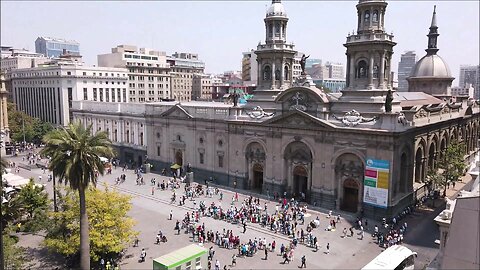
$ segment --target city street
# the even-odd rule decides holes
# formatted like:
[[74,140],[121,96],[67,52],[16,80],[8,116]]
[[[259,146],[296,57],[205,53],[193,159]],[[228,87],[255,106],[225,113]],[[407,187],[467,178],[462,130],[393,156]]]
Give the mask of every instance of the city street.
[[[381,248],[376,245],[370,235],[373,230],[374,222],[370,220],[365,238],[361,241],[355,229],[355,236],[343,238],[342,231],[344,227],[351,228],[355,217],[340,212],[342,218],[335,231],[325,231],[329,221],[325,213],[308,210],[304,224],[296,229],[305,228],[309,221],[319,216],[320,222],[320,227],[313,230],[314,236],[317,236],[319,243],[318,251],[301,244],[295,249],[293,261],[289,264],[284,265],[278,251],[281,244],[288,245],[291,239],[280,233],[275,233],[257,224],[248,223],[247,230],[244,235],[242,225],[236,225],[206,217],[200,219],[200,225],[204,223],[207,231],[212,230],[221,232],[225,229],[233,230],[234,235],[239,235],[241,243],[246,242],[250,239],[266,238],[267,242],[277,241],[276,254],[269,254],[268,261],[264,261],[264,252],[260,251],[252,257],[238,258],[235,268],[240,269],[288,269],[299,267],[301,256],[306,255],[308,269],[331,269],[335,268],[350,269],[359,269],[365,265],[381,252]],[[162,191],[154,187],[154,195],[151,194],[153,188],[149,181],[153,178],[160,182],[169,178],[152,173],[144,174],[144,185],[136,185],[136,177],[132,169],[123,172],[121,168],[113,169],[112,175],[106,175],[100,178],[99,186],[105,183],[121,192],[132,196],[132,208],[130,214],[137,222],[135,228],[139,233],[139,247],[134,247],[130,245],[121,264],[122,269],[151,269],[153,259],[192,243],[191,234],[186,234],[182,231],[178,236],[174,230],[176,220],[182,220],[187,211],[191,212],[195,202],[187,199],[185,206],[170,203],[172,190]],[[432,219],[438,211],[415,212],[407,218],[410,230],[405,237],[405,244],[413,250],[419,253],[416,265],[419,269],[429,263],[436,255],[438,249],[434,242],[438,237],[438,230]],[[226,206],[230,206],[234,192],[220,189],[223,194],[223,201],[219,201],[219,195],[214,195],[212,199],[204,196],[196,199],[197,208],[200,201],[204,201],[207,206],[214,202]],[[34,177],[36,181],[45,184],[50,194],[52,190],[52,182],[47,181],[48,170],[44,175],[41,168],[30,171],[21,169],[20,174],[25,177]],[[222,269],[225,262],[230,269],[231,257],[239,252],[235,249],[229,250],[215,246],[215,255],[214,260],[219,259]],[[169,238],[167,243],[155,244],[155,236],[160,229]],[[142,248],[147,250],[147,261],[143,263],[137,262]],[[126,181],[119,185],[115,185],[115,179],[122,174],[126,174]],[[275,211],[275,202],[267,201],[268,211]],[[239,195],[239,201],[233,204],[238,207],[246,196]],[[177,196],[183,195],[183,185],[177,192]],[[330,243],[330,253],[326,254],[326,243]],[[167,219],[171,209],[173,213],[173,220]],[[12,161],[21,162],[21,157],[15,157]],[[214,243],[207,243],[204,247],[209,248]],[[39,175],[43,175],[42,180],[39,180]],[[265,200],[261,200],[261,205],[264,205]]]

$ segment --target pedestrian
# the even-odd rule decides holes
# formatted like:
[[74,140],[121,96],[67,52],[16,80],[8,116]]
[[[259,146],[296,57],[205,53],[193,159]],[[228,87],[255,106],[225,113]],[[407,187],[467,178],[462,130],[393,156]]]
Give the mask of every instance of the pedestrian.
[[111,270],[111,264],[109,260],[106,264],[106,268],[104,269],[108,270]]
[[306,258],[304,254],[301,258],[301,264],[300,268],[306,268]]
[[143,247],[141,253],[140,258],[140,262],[145,262],[146,254],[146,252],[144,248]]
[[105,262],[103,258],[101,258],[100,261],[100,266],[102,270],[104,269]]
[[210,259],[209,261],[208,259],[207,268],[209,270],[211,270],[211,265],[212,267],[211,263]]
[[456,181],[452,181],[453,190],[454,188],[455,190],[455,187]]
[[247,227],[246,222],[246,220],[243,224],[243,231],[244,235],[246,231],[246,225]]
[[347,228],[344,227],[343,232],[343,238],[345,238],[347,234]]
[[268,250],[266,247],[264,250],[265,256],[265,260],[269,259],[268,258]]
[[151,195],[154,195],[154,190],[155,190],[153,186],[151,189]]
[[364,236],[364,232],[363,227],[361,231],[361,236],[360,240],[363,240]]
[[172,220],[173,214],[173,210],[170,210],[169,216],[169,220]]
[[326,249],[326,251],[327,249],[326,254],[329,254],[330,250],[329,251],[330,247],[328,242],[327,244]]
[[215,265],[215,270],[220,270],[220,263],[217,258]]
[[237,255],[234,253],[232,257],[232,261],[231,266],[233,266],[231,267],[236,266],[236,261]]
[[351,227],[349,228],[350,232],[350,237],[353,237],[354,233],[353,231],[353,227]]

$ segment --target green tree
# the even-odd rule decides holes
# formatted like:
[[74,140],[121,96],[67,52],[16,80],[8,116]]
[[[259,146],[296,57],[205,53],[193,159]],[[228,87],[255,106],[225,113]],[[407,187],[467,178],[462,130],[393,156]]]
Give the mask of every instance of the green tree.
[[[106,186],[102,189],[90,188],[86,191],[87,212],[90,220],[89,226],[90,232],[90,256],[95,261],[108,257],[112,258],[118,255],[138,233],[133,230],[134,220],[127,215],[131,207],[131,197],[120,193]],[[50,228],[45,241],[45,245],[50,249],[69,257],[73,257],[79,252],[80,242],[80,232],[78,210],[79,212],[79,199],[78,194],[67,189],[65,195],[59,199],[61,211],[51,213],[51,217],[56,220],[55,225]]]
[[17,202],[22,210],[25,219],[23,221],[25,230],[31,232],[35,232],[45,228],[47,224],[45,223],[47,215],[49,209],[50,201],[46,192],[43,186],[35,184],[33,178],[30,178],[30,182],[26,185],[22,187],[16,198]]
[[3,240],[4,264],[5,269],[22,269],[25,262],[26,262],[26,258],[24,253],[24,249],[20,247],[16,246],[17,240],[13,237],[11,237],[9,233],[5,233],[3,236]]
[[448,181],[458,181],[459,178],[463,176],[466,168],[465,157],[466,152],[465,149],[465,145],[455,140],[451,142],[443,152],[443,156],[438,164],[438,168],[440,172],[443,177],[443,181],[441,180],[437,180],[440,186],[444,187],[443,196],[446,196],[446,192],[447,186]]
[[100,157],[110,158],[115,156],[106,132],[98,132],[92,136],[92,125],[85,129],[81,123],[76,123],[70,123],[67,128],[53,130],[46,134],[44,138],[46,145],[41,152],[42,155],[51,157],[49,168],[60,180],[68,183],[73,190],[78,191],[79,197],[80,227],[80,268],[86,270],[90,269],[90,253],[89,226],[87,210],[85,198],[85,193],[90,183],[96,186],[98,174],[103,174],[105,169]]
[[44,135],[53,129],[52,124],[43,121],[37,118],[34,118],[21,111],[17,111],[14,103],[8,103],[7,106],[9,122],[9,127],[11,135],[12,140],[18,142],[23,142],[25,134],[25,142],[32,142],[37,144],[41,143]]

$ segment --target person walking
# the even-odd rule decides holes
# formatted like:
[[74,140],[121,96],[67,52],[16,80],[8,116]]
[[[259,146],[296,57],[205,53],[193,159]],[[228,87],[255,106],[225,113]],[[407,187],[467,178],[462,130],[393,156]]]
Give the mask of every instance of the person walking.
[[220,263],[217,258],[215,265],[215,270],[220,270]]
[[154,192],[155,188],[153,186],[151,189],[151,195],[154,195]]
[[246,224],[246,220],[243,224],[243,232],[245,235],[247,225]]
[[327,252],[326,250],[326,254],[329,254],[330,250],[330,246],[329,243],[327,243],[326,248]]
[[236,264],[237,255],[234,253],[232,257],[232,261],[231,265],[232,267],[237,265]]
[[343,238],[345,238],[347,234],[347,228],[344,228],[343,231]]
[[268,250],[266,247],[264,250],[265,256],[265,260],[269,259],[268,258]]
[[304,254],[301,258],[301,264],[300,268],[306,268],[306,257]]
[[169,220],[172,220],[173,214],[173,210],[170,210],[169,216]]

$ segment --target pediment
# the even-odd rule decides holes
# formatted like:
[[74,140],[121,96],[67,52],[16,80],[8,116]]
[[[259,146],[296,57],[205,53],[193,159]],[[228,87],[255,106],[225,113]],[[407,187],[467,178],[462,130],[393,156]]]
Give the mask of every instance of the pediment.
[[192,115],[188,113],[185,109],[180,106],[181,105],[176,104],[171,108],[167,110],[160,115],[163,117],[167,117],[181,119],[192,119],[193,117]]
[[321,119],[315,117],[309,114],[299,110],[294,110],[274,117],[270,119],[263,122],[266,125],[279,126],[283,127],[310,128],[314,128],[331,129],[335,128],[335,126]]

